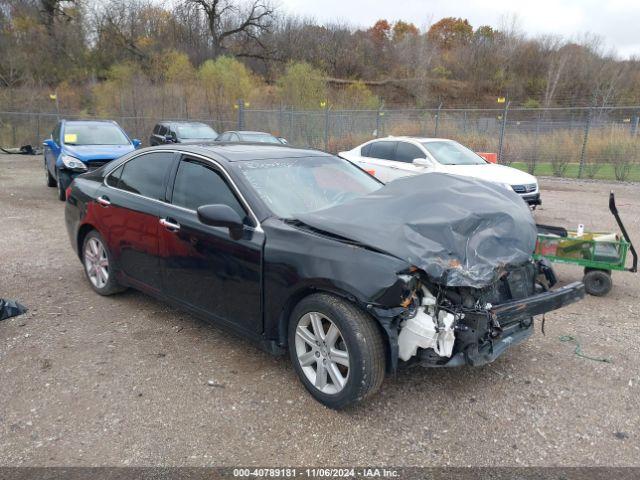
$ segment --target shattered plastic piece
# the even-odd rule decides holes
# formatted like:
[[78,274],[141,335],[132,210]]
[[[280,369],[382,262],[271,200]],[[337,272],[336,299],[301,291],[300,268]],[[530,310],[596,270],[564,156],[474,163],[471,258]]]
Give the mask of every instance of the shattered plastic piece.
[[27,308],[16,301],[0,299],[0,320],[2,320],[23,314],[27,311]]
[[496,184],[470,178],[438,173],[431,173],[399,179],[372,193],[323,210],[297,215],[297,219],[313,228],[346,238],[404,260],[424,271],[435,282],[446,286],[482,288],[495,283],[507,265],[519,265],[530,261],[536,245],[537,229],[528,207],[516,193]]

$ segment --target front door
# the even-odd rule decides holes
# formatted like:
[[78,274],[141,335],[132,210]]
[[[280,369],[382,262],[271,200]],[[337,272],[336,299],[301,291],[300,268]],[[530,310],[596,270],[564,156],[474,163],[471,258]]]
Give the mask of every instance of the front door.
[[[201,312],[210,318],[228,323],[251,333],[261,333],[263,329],[261,310],[261,282],[264,233],[253,225],[246,210],[222,171],[207,162],[186,157],[181,160],[174,179],[170,205],[164,208],[160,230],[160,251],[163,264],[163,289],[165,294]],[[232,239],[227,228],[206,226],[198,220],[196,210],[200,205],[225,204],[237,211],[247,224],[242,239],[236,240]]]
[[54,178],[56,177],[56,162],[59,155],[61,151],[60,144],[60,136],[61,126],[62,125],[58,124],[52,133],[50,141],[45,142],[43,146],[45,165],[47,169]]

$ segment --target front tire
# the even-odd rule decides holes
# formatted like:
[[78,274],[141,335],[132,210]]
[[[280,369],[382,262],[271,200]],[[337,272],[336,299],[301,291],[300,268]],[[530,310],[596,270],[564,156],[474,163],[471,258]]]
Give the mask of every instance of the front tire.
[[383,381],[385,373],[385,350],[382,335],[373,319],[354,305],[339,297],[328,294],[313,294],[303,299],[296,307],[292,313],[289,324],[288,341],[291,360],[302,383],[315,399],[332,409],[341,409],[364,400],[379,389]]
[[82,248],[82,261],[86,276],[92,288],[100,295],[107,296],[123,291],[125,289],[120,286],[116,280],[112,266],[112,258],[105,241],[97,231],[93,230],[87,234],[84,240]]
[[44,163],[46,185],[49,187],[56,187],[57,185],[56,179],[52,176],[49,170],[46,161],[46,159]]
[[61,174],[59,169],[57,169],[56,182],[58,198],[61,201],[66,201],[66,192],[61,178]]

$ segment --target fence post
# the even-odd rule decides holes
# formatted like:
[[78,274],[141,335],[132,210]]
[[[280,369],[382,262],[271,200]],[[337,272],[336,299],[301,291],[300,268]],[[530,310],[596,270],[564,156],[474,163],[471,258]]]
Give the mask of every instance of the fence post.
[[324,150],[328,152],[329,130],[329,107],[328,102],[326,102],[324,108],[325,112],[324,121]]
[[578,174],[578,178],[582,178],[584,168],[588,138],[590,130],[592,120],[593,112],[593,107],[589,109],[585,125],[584,131],[584,135],[580,158],[579,169]]
[[237,102],[238,110],[238,130],[244,130],[244,123],[245,125],[244,116],[244,100],[240,98]]
[[35,144],[38,145],[41,143],[40,130],[40,114],[36,114],[36,140]]
[[441,111],[443,103],[441,102],[438,107],[436,115],[435,127],[434,132],[434,137],[438,137],[438,133],[440,116]]
[[376,122],[375,137],[378,138],[380,137],[380,128],[381,112],[381,108],[379,105],[376,111]]
[[500,136],[499,140],[498,157],[498,163],[503,164],[503,158],[504,138],[506,130],[507,119],[508,109],[511,101],[507,101],[503,112],[501,128]]
[[640,114],[636,114],[634,117],[633,123],[632,126],[631,135],[634,137],[636,137],[638,133],[638,129],[640,122]]
[[288,141],[292,143],[293,135],[293,123],[294,125],[293,118],[293,107],[289,107],[289,128]]

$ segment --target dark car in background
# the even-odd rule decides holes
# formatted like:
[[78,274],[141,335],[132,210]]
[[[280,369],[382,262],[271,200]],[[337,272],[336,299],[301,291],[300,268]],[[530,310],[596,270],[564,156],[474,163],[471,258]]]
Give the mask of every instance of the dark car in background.
[[155,146],[164,144],[183,143],[194,143],[192,144],[212,142],[218,137],[218,133],[208,125],[202,122],[180,121],[167,121],[156,124],[150,137],[149,142],[151,146]]
[[225,325],[277,355],[289,351],[294,368],[305,387],[319,401],[332,408],[341,408],[365,399],[379,388],[386,373],[394,372],[400,361],[434,367],[487,364],[533,334],[533,317],[576,301],[584,296],[584,286],[579,282],[554,290],[551,268],[531,259],[537,230],[528,208],[514,192],[488,182],[445,174],[407,177],[385,185],[350,162],[323,152],[275,145],[239,144],[213,144],[198,146],[164,146],[141,150],[75,180],[66,203],[66,227],[92,289],[107,296],[130,286],[181,307],[205,319]]
[[277,137],[269,133],[254,131],[226,131],[218,136],[217,141],[222,142],[243,142],[256,143],[279,144],[288,144],[287,140],[281,137]]
[[50,138],[44,141],[44,163],[46,184],[50,187],[57,187],[59,200],[65,200],[65,190],[77,175],[94,170],[113,160],[133,151],[140,146],[140,141],[136,139],[130,139],[124,131],[115,121],[103,120],[62,120],[55,127]]

